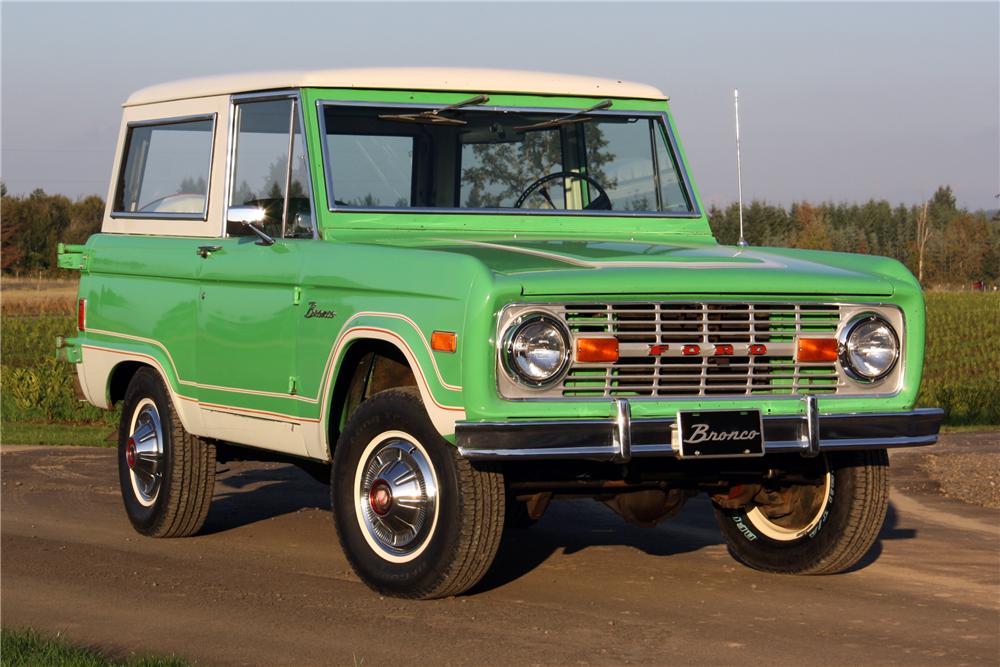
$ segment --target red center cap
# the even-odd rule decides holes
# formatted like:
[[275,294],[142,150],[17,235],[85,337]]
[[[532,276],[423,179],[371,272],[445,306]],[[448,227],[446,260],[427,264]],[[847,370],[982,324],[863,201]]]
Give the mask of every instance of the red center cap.
[[382,516],[388,512],[392,504],[392,494],[390,486],[385,480],[380,479],[375,481],[370,490],[369,494],[369,498],[372,509],[377,515]]
[[135,442],[133,438],[129,438],[127,443],[125,455],[126,457],[126,462],[129,469],[134,469],[135,463],[135,459],[136,447]]

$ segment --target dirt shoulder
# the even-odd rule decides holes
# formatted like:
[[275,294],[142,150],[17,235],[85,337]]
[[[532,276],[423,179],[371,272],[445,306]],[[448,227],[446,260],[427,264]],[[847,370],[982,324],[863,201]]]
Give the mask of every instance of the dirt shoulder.
[[890,453],[893,485],[904,491],[928,494],[935,494],[985,508],[1000,509],[1000,433],[996,432],[944,433],[937,444],[933,447],[896,450]]
[[914,490],[894,486],[887,519],[873,549],[852,572],[828,577],[774,576],[744,568],[729,556],[705,496],[693,499],[678,516],[651,530],[629,526],[601,504],[584,500],[557,502],[532,530],[509,532],[488,578],[468,596],[427,602],[392,600],[373,593],[355,577],[337,543],[330,517],[328,488],[288,465],[233,463],[220,473],[208,522],[202,533],[189,539],[159,540],[138,536],[127,523],[118,490],[114,450],[93,448],[2,448],[2,467],[2,621],[7,627],[30,627],[117,655],[132,653],[177,654],[197,663],[215,665],[335,665],[368,664],[503,665],[744,664],[748,657],[772,665],[992,665],[1000,653],[1000,567],[1000,534],[993,511],[940,496],[920,464],[924,453],[894,458],[896,478]]

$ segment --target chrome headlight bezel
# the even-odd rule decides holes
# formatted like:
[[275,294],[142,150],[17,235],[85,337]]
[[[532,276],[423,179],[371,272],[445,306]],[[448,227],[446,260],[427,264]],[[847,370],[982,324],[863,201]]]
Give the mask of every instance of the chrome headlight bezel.
[[[875,312],[867,311],[856,315],[842,328],[838,337],[838,353],[840,366],[845,374],[852,380],[860,384],[873,385],[881,382],[890,376],[897,366],[901,356],[901,348],[899,334],[888,319]],[[891,360],[887,366],[875,375],[870,375],[860,370],[852,361],[851,356],[853,352],[851,345],[853,337],[862,327],[874,323],[886,327],[892,342],[891,353]]]
[[[509,378],[520,385],[534,389],[543,389],[553,386],[564,378],[571,364],[571,336],[568,328],[564,322],[548,313],[540,311],[533,311],[520,316],[510,323],[503,334],[500,357],[504,371]],[[537,323],[542,323],[552,328],[558,335],[558,339],[561,345],[559,363],[553,373],[543,379],[536,379],[523,374],[516,364],[514,357],[514,345],[518,336],[529,326]]]

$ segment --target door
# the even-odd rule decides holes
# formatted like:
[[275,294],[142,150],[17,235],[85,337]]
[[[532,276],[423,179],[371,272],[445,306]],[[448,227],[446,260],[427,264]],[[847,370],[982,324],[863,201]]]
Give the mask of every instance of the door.
[[239,206],[259,208],[261,221],[254,223],[264,240],[246,224],[228,223],[225,238],[213,240],[204,254],[200,276],[197,354],[199,394],[203,420],[214,435],[225,440],[296,454],[305,454],[304,431],[314,427],[315,398],[300,396],[294,375],[297,321],[303,314],[300,285],[304,245],[314,242],[307,161],[295,96],[272,97],[236,101],[227,219],[234,220]]

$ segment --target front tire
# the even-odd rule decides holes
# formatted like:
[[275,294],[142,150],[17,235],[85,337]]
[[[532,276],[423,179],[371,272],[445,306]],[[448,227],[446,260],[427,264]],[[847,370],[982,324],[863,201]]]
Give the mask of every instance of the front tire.
[[831,574],[845,571],[855,565],[869,550],[877,537],[886,516],[889,490],[888,458],[884,449],[823,455],[818,461],[814,485],[792,485],[772,490],[775,501],[783,501],[777,514],[766,506],[753,505],[737,509],[715,508],[715,514],[732,556],[737,560],[755,569],[771,572],[798,574]]
[[361,404],[347,423],[334,451],[331,494],[334,520],[340,543],[355,572],[373,590],[396,597],[428,599],[460,594],[475,585],[493,562],[503,529],[504,509],[504,485],[501,473],[474,467],[434,430],[415,388],[384,390]]
[[207,516],[213,495],[216,466],[215,446],[186,432],[177,416],[165,385],[159,375],[152,368],[141,368],[133,377],[126,390],[118,436],[118,463],[120,487],[127,515],[136,532],[153,537],[181,537],[195,534],[201,529]]

